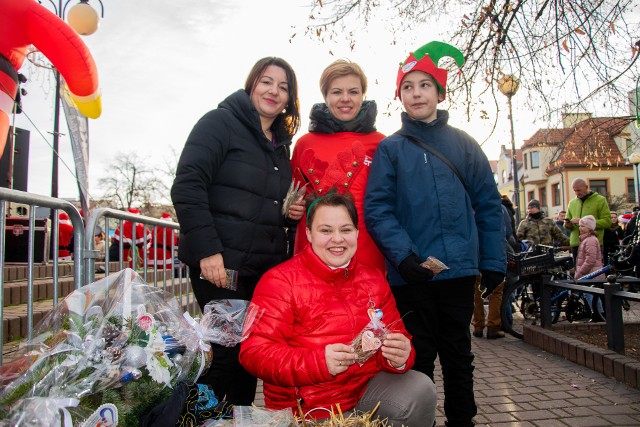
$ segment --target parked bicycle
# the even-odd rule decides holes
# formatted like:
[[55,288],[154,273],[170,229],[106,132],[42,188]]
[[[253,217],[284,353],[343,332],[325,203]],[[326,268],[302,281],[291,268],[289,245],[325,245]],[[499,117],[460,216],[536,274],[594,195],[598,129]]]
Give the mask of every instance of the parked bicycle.
[[[573,257],[568,253],[562,252],[550,246],[538,245],[528,251],[517,254],[508,254],[508,269],[518,277],[517,281],[507,286],[504,291],[501,312],[502,328],[508,333],[517,338],[523,339],[523,328],[525,324],[535,324],[540,316],[540,299],[539,290],[543,281],[571,279],[570,271],[573,267]],[[581,295],[564,289],[553,292],[551,297],[552,305],[552,323],[558,322],[562,313],[568,321],[573,321],[586,318],[591,315],[591,309],[586,299]]]

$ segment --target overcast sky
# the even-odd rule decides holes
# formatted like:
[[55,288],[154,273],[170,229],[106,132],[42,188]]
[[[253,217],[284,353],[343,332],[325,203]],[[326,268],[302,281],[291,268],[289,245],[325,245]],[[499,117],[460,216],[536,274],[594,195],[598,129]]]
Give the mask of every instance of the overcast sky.
[[[433,28],[402,35],[393,45],[390,30],[382,26],[359,32],[359,42],[352,52],[344,36],[322,42],[303,34],[308,21],[310,0],[187,0],[183,1],[153,0],[105,0],[105,14],[97,33],[84,38],[97,64],[103,99],[103,114],[96,120],[90,120],[90,195],[97,199],[102,193],[96,181],[110,172],[106,169],[117,153],[138,152],[152,167],[163,168],[164,160],[173,157],[172,149],[179,154],[192,127],[199,118],[235,90],[241,88],[252,65],[263,56],[281,56],[292,65],[298,77],[303,124],[294,141],[307,131],[309,110],[314,103],[323,101],[317,83],[324,67],[337,58],[348,58],[361,64],[371,84],[366,98],[376,100],[379,108],[378,129],[387,135],[399,127],[399,101],[393,100],[397,67],[410,51],[440,36]],[[21,70],[29,80],[25,87],[29,94],[22,99],[25,114],[17,115],[16,126],[31,130],[28,192],[50,196],[53,116],[53,79],[50,71],[34,67],[26,61]],[[78,198],[78,193],[68,139],[65,135],[60,142],[59,197]],[[536,126],[530,121],[531,113],[519,110],[519,100],[514,96],[517,146],[534,133]],[[451,124],[464,129],[481,142],[490,130],[479,119],[468,124],[461,111],[452,111]],[[501,144],[511,145],[506,114],[499,128],[490,141],[483,146],[489,158],[497,159]],[[60,128],[65,133],[69,133],[63,117]],[[89,4],[99,8],[97,1],[93,0]]]

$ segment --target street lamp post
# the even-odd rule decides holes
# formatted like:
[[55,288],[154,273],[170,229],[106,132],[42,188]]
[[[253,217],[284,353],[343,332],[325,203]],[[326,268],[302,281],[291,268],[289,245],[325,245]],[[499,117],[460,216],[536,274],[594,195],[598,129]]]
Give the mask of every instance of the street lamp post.
[[[94,33],[97,29],[99,20],[97,12],[88,4],[88,0],[79,0],[79,3],[70,8],[67,17],[69,25],[80,35],[89,35]],[[59,71],[54,68],[55,82],[54,107],[54,117],[52,149],[53,150],[52,165],[51,197],[58,198],[58,186],[59,164],[58,160],[59,140],[59,132],[61,77]],[[57,16],[64,19],[66,9],[71,0],[64,1],[59,0],[57,5],[50,0]],[[99,0],[102,12],[104,12],[103,3]]]
[[511,98],[518,90],[520,82],[514,75],[504,75],[498,82],[498,87],[501,93],[507,97],[508,103],[510,124],[512,155],[512,173],[514,184],[515,201],[517,209],[516,210],[516,223],[519,224],[521,219],[521,213],[519,181],[517,170],[517,162],[515,142],[513,118],[512,113],[512,105]]
[[640,153],[636,152],[633,152],[628,159],[630,163],[631,163],[633,167],[634,177],[634,182],[635,202],[636,206],[640,205],[639,196],[639,183],[640,185],[638,174],[638,166],[640,163]]

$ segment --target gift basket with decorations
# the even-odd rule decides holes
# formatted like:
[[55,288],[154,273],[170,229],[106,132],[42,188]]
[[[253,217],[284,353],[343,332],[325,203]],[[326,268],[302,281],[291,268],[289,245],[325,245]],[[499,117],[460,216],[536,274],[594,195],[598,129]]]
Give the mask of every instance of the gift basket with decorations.
[[[252,325],[260,316],[260,309],[248,303],[225,300],[212,302],[201,319],[194,319],[187,313],[183,314],[175,298],[161,290],[147,285],[134,270],[126,269],[72,292],[34,327],[33,338],[22,347],[18,358],[4,366],[0,381],[0,426],[25,426],[39,425],[124,426],[137,425],[160,403],[176,397],[179,388],[184,391],[178,414],[184,425],[200,425],[204,420],[229,416],[233,409],[224,402],[218,401],[211,389],[195,382],[211,363],[210,342],[231,346],[246,338]],[[189,402],[198,409],[190,412]]]

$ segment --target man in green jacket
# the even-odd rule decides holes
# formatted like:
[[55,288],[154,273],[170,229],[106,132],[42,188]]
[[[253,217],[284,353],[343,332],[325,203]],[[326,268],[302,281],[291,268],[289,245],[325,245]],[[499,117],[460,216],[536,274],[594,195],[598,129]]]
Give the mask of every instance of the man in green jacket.
[[590,191],[586,181],[580,177],[573,180],[572,185],[576,197],[570,201],[565,219],[564,227],[571,231],[570,238],[570,242],[574,259],[576,259],[580,242],[579,223],[580,219],[588,215],[593,215],[596,219],[596,230],[600,244],[602,247],[604,229],[611,226],[610,210],[606,198],[596,192]]

